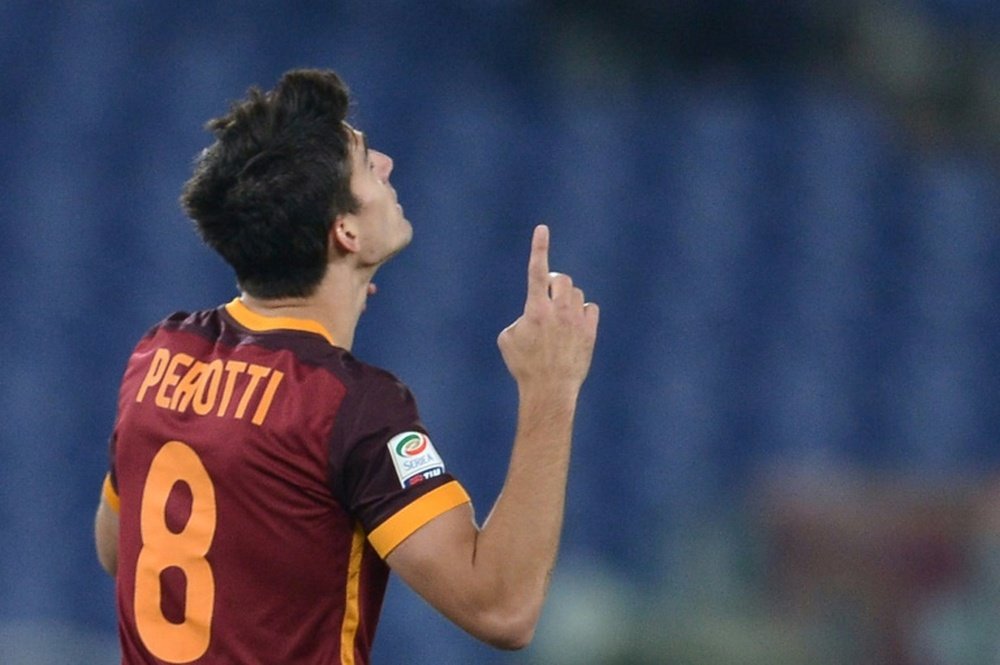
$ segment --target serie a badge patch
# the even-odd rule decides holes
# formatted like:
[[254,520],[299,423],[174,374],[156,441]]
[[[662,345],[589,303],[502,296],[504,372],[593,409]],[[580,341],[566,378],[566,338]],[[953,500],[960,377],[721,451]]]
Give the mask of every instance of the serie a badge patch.
[[399,434],[390,439],[387,444],[394,467],[402,487],[409,487],[431,478],[442,475],[445,471],[444,464],[427,435],[416,431],[407,431]]

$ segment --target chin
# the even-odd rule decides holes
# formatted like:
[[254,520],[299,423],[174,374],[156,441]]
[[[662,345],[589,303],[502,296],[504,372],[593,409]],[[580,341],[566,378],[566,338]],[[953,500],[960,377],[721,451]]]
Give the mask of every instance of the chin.
[[386,256],[380,263],[384,263],[393,258],[405,249],[410,243],[412,239],[412,230],[408,230],[408,232],[402,236],[396,244],[392,247],[391,247]]
[[400,217],[400,233],[398,243],[399,251],[409,245],[412,240],[414,231],[411,223],[404,217]]
[[390,259],[394,257],[403,251],[410,243],[411,237],[407,237],[404,242],[402,242],[393,250],[391,252],[388,258]]

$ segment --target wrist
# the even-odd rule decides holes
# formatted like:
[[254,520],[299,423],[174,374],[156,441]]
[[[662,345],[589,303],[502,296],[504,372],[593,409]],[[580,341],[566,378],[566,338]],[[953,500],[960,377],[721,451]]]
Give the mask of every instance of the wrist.
[[580,386],[574,383],[522,383],[518,385],[518,392],[521,403],[525,405],[529,404],[547,408],[565,408],[574,409],[579,396]]

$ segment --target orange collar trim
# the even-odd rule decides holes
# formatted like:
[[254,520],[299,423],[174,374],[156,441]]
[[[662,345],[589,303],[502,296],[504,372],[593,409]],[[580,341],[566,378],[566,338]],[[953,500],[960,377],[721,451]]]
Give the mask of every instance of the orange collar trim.
[[323,337],[332,345],[336,345],[333,337],[323,325],[314,320],[263,315],[253,311],[249,308],[237,297],[225,305],[225,310],[241,325],[250,330],[259,332],[274,330],[297,330],[317,334]]

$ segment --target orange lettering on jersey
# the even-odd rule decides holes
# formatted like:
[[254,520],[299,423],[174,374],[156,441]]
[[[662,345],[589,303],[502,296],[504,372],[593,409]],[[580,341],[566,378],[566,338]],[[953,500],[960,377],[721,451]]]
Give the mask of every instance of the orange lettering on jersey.
[[193,404],[194,412],[199,415],[206,415],[215,408],[223,367],[222,360],[217,359],[206,365],[204,370],[200,375],[197,392]]
[[186,368],[194,362],[194,358],[188,354],[178,353],[172,357],[166,371],[165,375],[161,381],[154,401],[157,406],[169,409],[171,406],[171,399],[166,393],[180,382],[181,375],[176,372],[179,366]]
[[230,417],[244,419],[251,403],[256,397],[257,403],[251,419],[252,424],[260,426],[265,420],[285,373],[266,366],[232,360],[215,359],[207,363],[184,353],[171,354],[168,350],[161,348],[156,350],[146,375],[137,393],[136,401],[141,402],[150,388],[158,385],[153,403],[158,407],[184,413],[190,408],[198,415],[205,416],[213,413],[217,417],[225,417],[235,394],[240,393],[235,410]]
[[222,397],[217,414],[219,416],[223,416],[227,409],[231,400],[237,376],[247,369],[247,363],[239,361],[231,360],[225,364],[225,370],[227,375]]
[[250,400],[256,390],[260,380],[266,376],[270,372],[270,368],[258,365],[250,364],[247,370],[250,376],[250,380],[245,389],[234,416],[239,419],[243,417]]
[[251,421],[254,425],[261,425],[264,421],[270,408],[272,402],[276,391],[284,375],[280,370],[273,370],[267,385]]
[[170,352],[163,348],[159,348],[155,352],[146,375],[137,393],[136,402],[141,402],[145,395],[147,389],[157,384],[163,377],[170,358]]
[[196,361],[185,374],[178,384],[173,393],[169,408],[176,411],[182,412],[186,411],[198,388],[200,380],[206,364],[201,361]]

